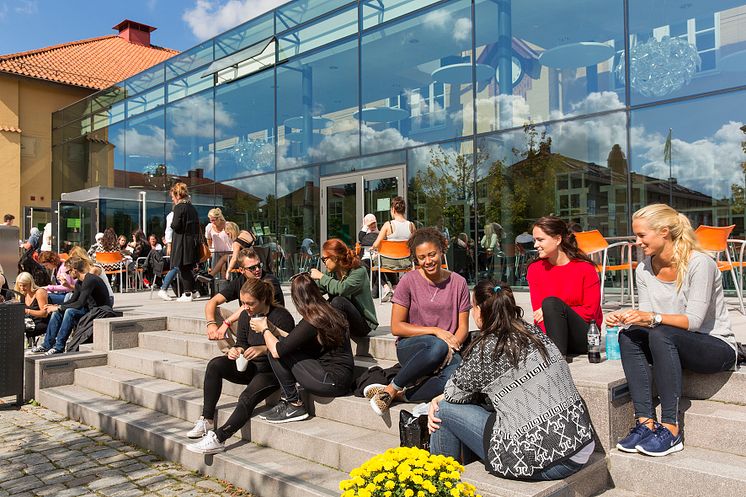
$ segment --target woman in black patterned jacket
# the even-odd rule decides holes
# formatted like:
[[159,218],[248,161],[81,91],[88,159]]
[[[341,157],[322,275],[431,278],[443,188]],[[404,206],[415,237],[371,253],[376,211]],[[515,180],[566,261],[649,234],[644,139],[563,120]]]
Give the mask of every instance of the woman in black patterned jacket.
[[565,478],[576,472],[587,462],[595,447],[590,418],[571,377],[567,364],[557,348],[536,326],[523,321],[523,310],[516,305],[510,288],[494,281],[479,281],[474,290],[472,313],[480,332],[463,354],[463,362],[446,384],[445,392],[431,401],[428,418],[431,452],[459,458],[465,453],[465,464],[476,458],[482,461],[489,472],[499,477],[526,480],[552,480]]

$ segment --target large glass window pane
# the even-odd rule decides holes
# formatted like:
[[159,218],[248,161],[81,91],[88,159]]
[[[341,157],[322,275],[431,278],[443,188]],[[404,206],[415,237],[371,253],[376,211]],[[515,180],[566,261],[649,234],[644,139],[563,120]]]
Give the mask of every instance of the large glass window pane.
[[358,108],[357,42],[352,40],[342,44],[292,61],[277,68],[278,142],[278,169],[289,168],[312,162],[324,162],[359,154],[359,125],[355,118]]
[[630,65],[631,91],[631,104],[635,105],[663,99],[674,98],[742,85],[746,74],[746,3],[742,0],[693,0],[678,3],[629,0],[630,41],[632,61]]
[[165,63],[162,63],[145,70],[131,77],[124,82],[125,89],[128,96],[131,96],[142,92],[164,83],[165,79]]
[[163,105],[165,101],[164,98],[165,91],[163,86],[162,86],[153,90],[130,98],[126,101],[127,109],[127,118],[132,117],[156,108]]
[[270,70],[224,85],[217,87],[215,91],[215,143],[217,168],[215,177],[218,181],[260,173],[273,171],[275,154],[274,135],[274,72]]
[[[553,214],[580,225],[581,229],[598,229],[607,237],[628,235],[627,188],[628,164],[626,153],[626,113],[621,111],[608,115],[553,124],[549,126],[528,126],[523,129],[489,135],[478,141],[477,166],[477,197],[478,213],[476,243],[479,270],[521,285],[525,284],[526,263],[533,255],[530,243],[525,245],[515,239],[525,232],[530,233],[532,224],[541,216]],[[489,229],[499,234],[500,246],[490,257],[478,243]]]
[[194,47],[187,51],[177,55],[166,61],[166,81],[188,73],[213,61],[213,41],[210,40]]
[[208,76],[202,77],[203,70],[199,70],[186,76],[172,80],[168,84],[168,101],[173,102],[180,99],[197,93],[213,86],[214,77]]
[[367,29],[409,13],[437,2],[439,0],[365,0],[362,2],[363,29]]
[[274,34],[274,12],[269,12],[259,17],[251,20],[215,38],[215,61],[270,37]]
[[192,178],[214,178],[214,132],[213,95],[211,90],[201,94],[180,100],[166,107],[166,162],[170,174]]
[[125,167],[124,148],[115,144],[123,140],[125,123],[119,122],[97,129],[88,135],[88,152],[92,186],[120,187],[127,188]]
[[362,44],[362,123],[362,150],[365,154],[402,148],[466,135],[472,133],[472,119],[471,8],[469,1],[461,0],[422,13],[415,17],[387,24],[364,34]]
[[136,188],[162,190],[169,188],[176,172],[173,168],[166,165],[166,149],[169,148],[169,157],[173,152],[174,144],[166,144],[164,126],[164,108],[156,110],[128,120],[126,130],[115,137],[114,145],[126,151],[127,187]]
[[276,9],[277,29],[278,33],[292,28],[329,12],[351,2],[348,0],[297,0],[284,4]]
[[528,123],[581,115],[624,107],[624,77],[618,78],[614,72],[614,63],[619,61],[624,49],[624,23],[623,2],[619,0],[572,0],[568,2],[512,2],[508,0],[477,0],[475,6],[476,66],[478,90],[477,97],[477,131],[482,132],[522,126]]
[[746,92],[739,92],[633,111],[631,118],[632,172],[632,210],[657,202],[668,203],[688,216],[695,227],[700,224],[713,225],[738,225],[732,236],[741,237],[744,233],[744,214],[746,207],[744,192],[746,185],[746,155],[743,148],[746,138],[743,111],[746,106]]
[[313,24],[294,31],[285,33],[278,36],[279,49],[278,49],[280,61],[346,37],[358,32],[358,8],[354,6],[343,12],[319,21]]
[[320,203],[319,184],[319,167],[310,167],[283,172],[277,186],[277,208],[279,219],[279,241],[284,253],[284,258],[280,267],[281,271],[275,271],[281,279],[285,280],[295,273],[302,264],[306,263],[307,254],[301,254],[301,246],[304,240],[309,239],[313,241],[317,251],[320,243],[319,236],[320,227],[319,208]]
[[276,214],[275,173],[253,177],[226,181],[216,184],[216,202],[222,205],[225,218],[238,224],[241,229],[251,229],[257,236],[259,246],[265,242],[264,237],[276,236]]

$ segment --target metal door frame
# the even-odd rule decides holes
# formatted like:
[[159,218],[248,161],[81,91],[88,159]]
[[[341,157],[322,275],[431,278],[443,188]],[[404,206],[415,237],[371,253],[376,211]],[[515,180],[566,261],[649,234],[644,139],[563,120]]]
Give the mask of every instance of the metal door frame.
[[[88,201],[84,202],[78,201],[59,200],[52,203],[52,233],[53,235],[52,246],[55,251],[59,252],[60,230],[59,222],[60,220],[60,206],[76,206],[79,208],[92,208],[90,239],[95,242],[95,237],[98,227],[98,203]],[[81,247],[87,250],[87,247]]]
[[406,164],[399,164],[401,165],[391,166],[356,172],[322,177],[320,179],[320,232],[321,242],[319,246],[327,239],[327,232],[328,228],[327,219],[327,188],[338,185],[356,183],[356,218],[358,222],[361,222],[364,215],[364,189],[365,181],[372,180],[389,178],[393,177],[397,179],[397,195],[406,198]]

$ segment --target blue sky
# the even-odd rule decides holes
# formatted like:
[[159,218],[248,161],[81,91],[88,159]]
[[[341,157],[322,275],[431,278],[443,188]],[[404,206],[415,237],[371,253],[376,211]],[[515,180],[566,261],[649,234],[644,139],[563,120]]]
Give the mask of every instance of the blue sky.
[[152,35],[152,44],[184,51],[200,42],[281,4],[287,0],[119,0],[115,1],[67,0],[0,0],[0,55],[35,49],[56,44],[115,33],[111,28],[126,18],[159,28]]

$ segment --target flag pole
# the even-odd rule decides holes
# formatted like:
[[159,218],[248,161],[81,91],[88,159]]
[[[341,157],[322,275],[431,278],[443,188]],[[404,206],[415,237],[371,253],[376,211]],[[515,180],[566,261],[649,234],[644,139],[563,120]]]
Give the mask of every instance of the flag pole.
[[669,128],[668,134],[664,149],[664,160],[668,162],[669,170],[669,205],[673,207],[673,198],[672,189],[673,185],[672,162],[672,128]]

